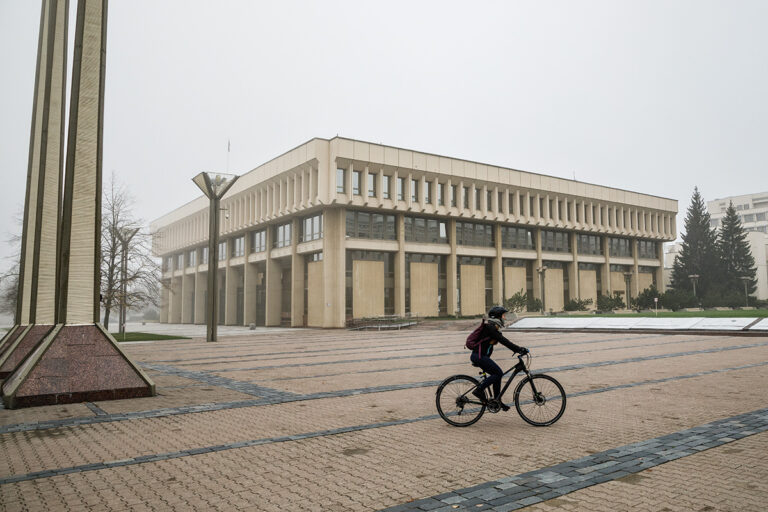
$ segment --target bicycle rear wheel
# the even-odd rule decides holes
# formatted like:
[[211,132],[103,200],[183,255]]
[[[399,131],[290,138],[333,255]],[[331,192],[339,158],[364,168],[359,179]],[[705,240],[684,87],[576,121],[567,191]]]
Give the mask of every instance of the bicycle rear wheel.
[[436,396],[436,406],[441,417],[448,423],[454,426],[464,427],[471,425],[480,419],[484,412],[486,407],[472,395],[472,392],[479,383],[475,378],[464,375],[455,375],[444,380],[437,389]]
[[524,420],[533,426],[548,426],[558,421],[564,412],[566,405],[566,396],[563,388],[557,380],[547,375],[537,374],[526,377],[521,381],[515,389],[514,400],[517,411]]

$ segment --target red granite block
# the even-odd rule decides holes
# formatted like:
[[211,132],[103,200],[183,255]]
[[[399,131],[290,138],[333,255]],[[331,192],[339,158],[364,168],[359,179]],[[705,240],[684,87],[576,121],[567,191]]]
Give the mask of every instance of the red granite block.
[[2,356],[5,351],[11,346],[26,328],[28,326],[16,326],[16,329],[5,339],[1,342],[0,349],[0,356]]
[[20,342],[14,350],[8,357],[0,369],[0,379],[4,379],[14,371],[15,369],[24,359],[46,336],[53,329],[54,325],[34,325]]

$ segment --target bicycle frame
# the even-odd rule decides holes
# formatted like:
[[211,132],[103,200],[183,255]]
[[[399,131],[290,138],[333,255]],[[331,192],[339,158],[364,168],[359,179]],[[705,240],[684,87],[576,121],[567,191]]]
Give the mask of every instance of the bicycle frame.
[[[531,374],[523,360],[523,356],[517,355],[519,362],[511,368],[504,372],[501,378],[513,371],[505,385],[501,388],[499,398],[503,397],[505,393],[518,373],[523,372],[526,376],[530,377]],[[534,394],[538,394],[532,378],[531,380],[531,384]],[[477,386],[474,387],[461,396],[466,396],[471,391],[477,388]]]

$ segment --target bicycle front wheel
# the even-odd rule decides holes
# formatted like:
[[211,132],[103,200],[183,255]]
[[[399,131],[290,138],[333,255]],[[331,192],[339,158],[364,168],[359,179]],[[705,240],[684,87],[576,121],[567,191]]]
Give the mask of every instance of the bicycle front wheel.
[[480,419],[484,412],[486,407],[471,394],[479,383],[472,377],[464,375],[456,375],[448,378],[440,384],[436,393],[436,406],[441,417],[448,423],[454,426],[465,427],[473,424]]
[[557,380],[547,375],[537,374],[528,376],[519,383],[515,390],[514,400],[517,411],[524,420],[533,426],[548,426],[558,421],[564,412],[566,405],[566,396],[563,388]]

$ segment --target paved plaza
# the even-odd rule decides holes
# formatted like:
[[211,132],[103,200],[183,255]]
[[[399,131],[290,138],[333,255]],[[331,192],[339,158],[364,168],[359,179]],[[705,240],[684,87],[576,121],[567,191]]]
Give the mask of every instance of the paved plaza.
[[[467,325],[444,323],[435,328],[382,332],[270,329],[225,338],[207,345],[202,338],[122,345],[157,384],[157,397],[0,411],[0,510],[139,510],[390,511],[454,510],[609,511],[765,511],[768,496],[768,337],[557,332],[509,333],[514,341],[533,350],[533,369],[554,375],[566,388],[569,400],[564,417],[552,427],[538,428],[526,424],[515,411],[487,414],[471,428],[452,428],[436,415],[434,390],[443,378],[458,373],[477,375],[463,346]],[[495,352],[502,367],[517,361],[503,346]]]

